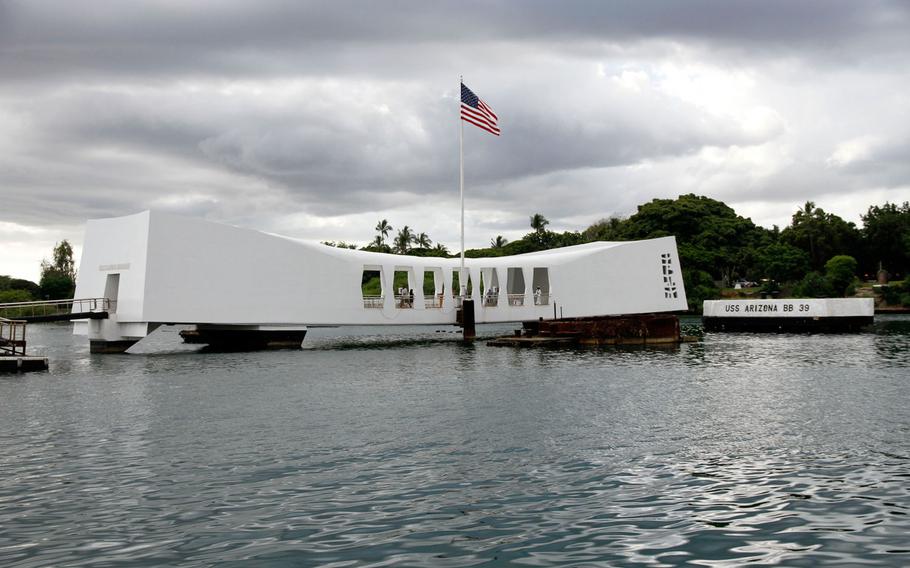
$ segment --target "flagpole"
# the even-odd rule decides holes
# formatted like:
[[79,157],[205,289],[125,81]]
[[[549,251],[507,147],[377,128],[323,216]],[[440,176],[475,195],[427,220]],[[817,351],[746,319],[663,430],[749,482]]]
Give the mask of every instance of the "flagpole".
[[[459,284],[460,286],[459,295],[463,296],[466,290],[465,267],[465,251],[464,228],[464,169],[463,146],[463,140],[464,122],[459,116],[459,139],[460,161],[460,191],[461,213],[461,225],[460,229],[461,243],[461,267],[459,275]],[[463,84],[463,77],[460,77],[459,100],[461,100],[461,84]]]

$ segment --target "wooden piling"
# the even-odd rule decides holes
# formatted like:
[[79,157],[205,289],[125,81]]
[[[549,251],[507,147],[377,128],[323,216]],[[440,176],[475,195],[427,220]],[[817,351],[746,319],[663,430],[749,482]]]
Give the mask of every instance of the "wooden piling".
[[463,337],[464,341],[469,342],[474,340],[476,336],[474,303],[473,299],[463,299],[462,306],[461,323],[463,331]]

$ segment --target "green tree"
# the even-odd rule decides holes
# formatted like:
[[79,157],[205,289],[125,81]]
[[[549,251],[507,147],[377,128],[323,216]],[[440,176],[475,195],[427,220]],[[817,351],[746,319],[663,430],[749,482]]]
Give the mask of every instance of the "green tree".
[[797,211],[792,217],[791,225],[781,232],[781,239],[786,243],[806,251],[810,258],[810,267],[814,270],[822,270],[827,259],[840,254],[854,254],[858,247],[860,237],[859,232],[853,223],[849,223],[836,215],[827,213],[822,209],[815,206],[814,202],[808,201],[803,208]]
[[413,237],[413,241],[418,247],[423,249],[427,249],[431,247],[432,241],[425,232],[422,232]]
[[7,302],[36,300],[41,298],[41,290],[39,285],[31,281],[12,277],[4,275],[0,275],[0,293],[5,292],[16,292],[16,294],[11,294],[7,297],[25,298],[28,295],[27,299],[20,299],[16,300],[8,299],[3,301]]
[[805,251],[785,243],[773,242],[768,245],[757,250],[755,262],[756,270],[762,277],[766,277],[777,282],[786,282],[799,280],[809,269],[809,256]]
[[684,285],[686,290],[687,302],[689,309],[697,312],[701,312],[704,300],[707,300],[720,298],[720,292],[709,273],[701,270],[689,270],[683,269],[683,275]]
[[34,298],[27,290],[19,289],[9,289],[7,290],[0,290],[0,303],[5,303],[26,302],[34,300]]
[[713,278],[730,284],[736,276],[745,274],[754,265],[755,249],[770,241],[769,232],[757,226],[749,219],[738,216],[732,208],[719,201],[705,197],[690,194],[679,196],[676,200],[656,199],[638,207],[638,211],[624,222],[619,224],[622,240],[631,240],[655,238],[672,235],[676,237],[682,268],[708,272]]
[[375,229],[379,234],[379,241],[378,245],[381,247],[385,244],[385,240],[393,229],[386,219],[383,219],[377,223]]
[[377,235],[372,241],[361,249],[362,250],[371,252],[390,253],[391,249],[388,245],[384,244],[383,239],[381,235]]
[[857,261],[851,256],[845,255],[836,255],[825,263],[826,276],[834,291],[839,296],[852,295],[851,290],[853,289],[852,284],[856,277],[856,272],[858,265]]
[[41,278],[39,284],[42,296],[47,299],[67,299],[72,298],[75,290],[76,273],[72,247],[68,241],[64,240],[56,244],[53,250],[53,263],[44,259],[41,264]]
[[829,280],[818,272],[812,271],[805,275],[803,279],[793,288],[793,296],[800,298],[821,298],[832,297],[836,295],[834,289]]
[[584,242],[603,241],[616,241],[625,240],[623,236],[623,230],[624,220],[618,217],[611,217],[607,219],[603,219],[593,224],[583,231],[582,236]]
[[541,213],[536,213],[530,217],[530,225],[533,230],[539,235],[543,234],[546,230],[546,226],[550,223]]
[[880,266],[897,276],[902,276],[910,273],[910,202],[905,202],[900,206],[887,202],[881,206],[870,206],[866,214],[862,216],[863,225],[862,232],[864,255],[863,270],[872,273],[876,272]]
[[500,249],[504,247],[509,241],[501,235],[497,235],[496,237],[491,239],[491,248],[496,249]]
[[399,254],[407,254],[414,239],[414,234],[408,225],[406,225],[401,229],[399,230],[394,240],[394,250]]

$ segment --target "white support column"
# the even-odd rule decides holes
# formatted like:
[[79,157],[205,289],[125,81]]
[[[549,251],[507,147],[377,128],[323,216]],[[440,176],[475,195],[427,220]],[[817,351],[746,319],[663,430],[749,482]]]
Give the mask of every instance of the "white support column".
[[508,306],[507,283],[506,285],[508,268],[504,268],[502,269],[496,269],[498,290],[498,306]]
[[412,288],[414,291],[414,304],[413,308],[417,310],[424,310],[426,304],[423,284],[425,280],[426,271],[424,268],[412,269],[409,273],[409,282],[412,274],[414,274],[414,276],[417,281]]
[[395,307],[394,272],[394,266],[382,265],[381,270],[381,286],[383,298],[383,310],[393,310]]
[[472,290],[471,297],[474,301],[476,306],[480,306],[482,303],[481,278],[480,269],[475,267],[469,267],[468,270],[472,284]]
[[522,267],[522,273],[525,286],[524,305],[534,307],[533,273],[533,268],[526,267]]
[[454,308],[453,292],[454,290],[453,283],[454,269],[447,267],[442,267],[443,283],[443,301],[442,308],[445,310],[450,310]]

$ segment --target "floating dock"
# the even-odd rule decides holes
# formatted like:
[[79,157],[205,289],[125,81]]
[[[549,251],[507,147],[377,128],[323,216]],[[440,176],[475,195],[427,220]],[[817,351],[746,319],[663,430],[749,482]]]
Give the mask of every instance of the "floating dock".
[[515,331],[514,336],[505,336],[489,341],[486,345],[495,346],[530,347],[612,345],[638,345],[675,344],[690,340],[681,335],[678,317],[670,314],[642,314],[623,316],[606,316],[529,321],[523,322],[523,328]]
[[306,326],[296,329],[279,328],[275,329],[265,329],[261,326],[251,326],[247,329],[239,329],[235,327],[221,328],[214,326],[197,325],[194,329],[183,330],[178,333],[186,344],[202,344],[207,345],[209,349],[226,351],[249,350],[300,349],[307,332]]
[[17,356],[0,356],[0,373],[13,373],[35,371],[44,371],[49,369],[48,357]]
[[720,332],[857,332],[874,322],[874,303],[872,298],[829,298],[827,299],[778,299],[756,300],[715,300],[705,301],[703,305],[703,320],[705,331]]
[[0,317],[0,372],[6,373],[11,372],[21,372],[47,370],[49,365],[47,357],[31,357],[26,354],[26,322],[21,320],[12,320]]

